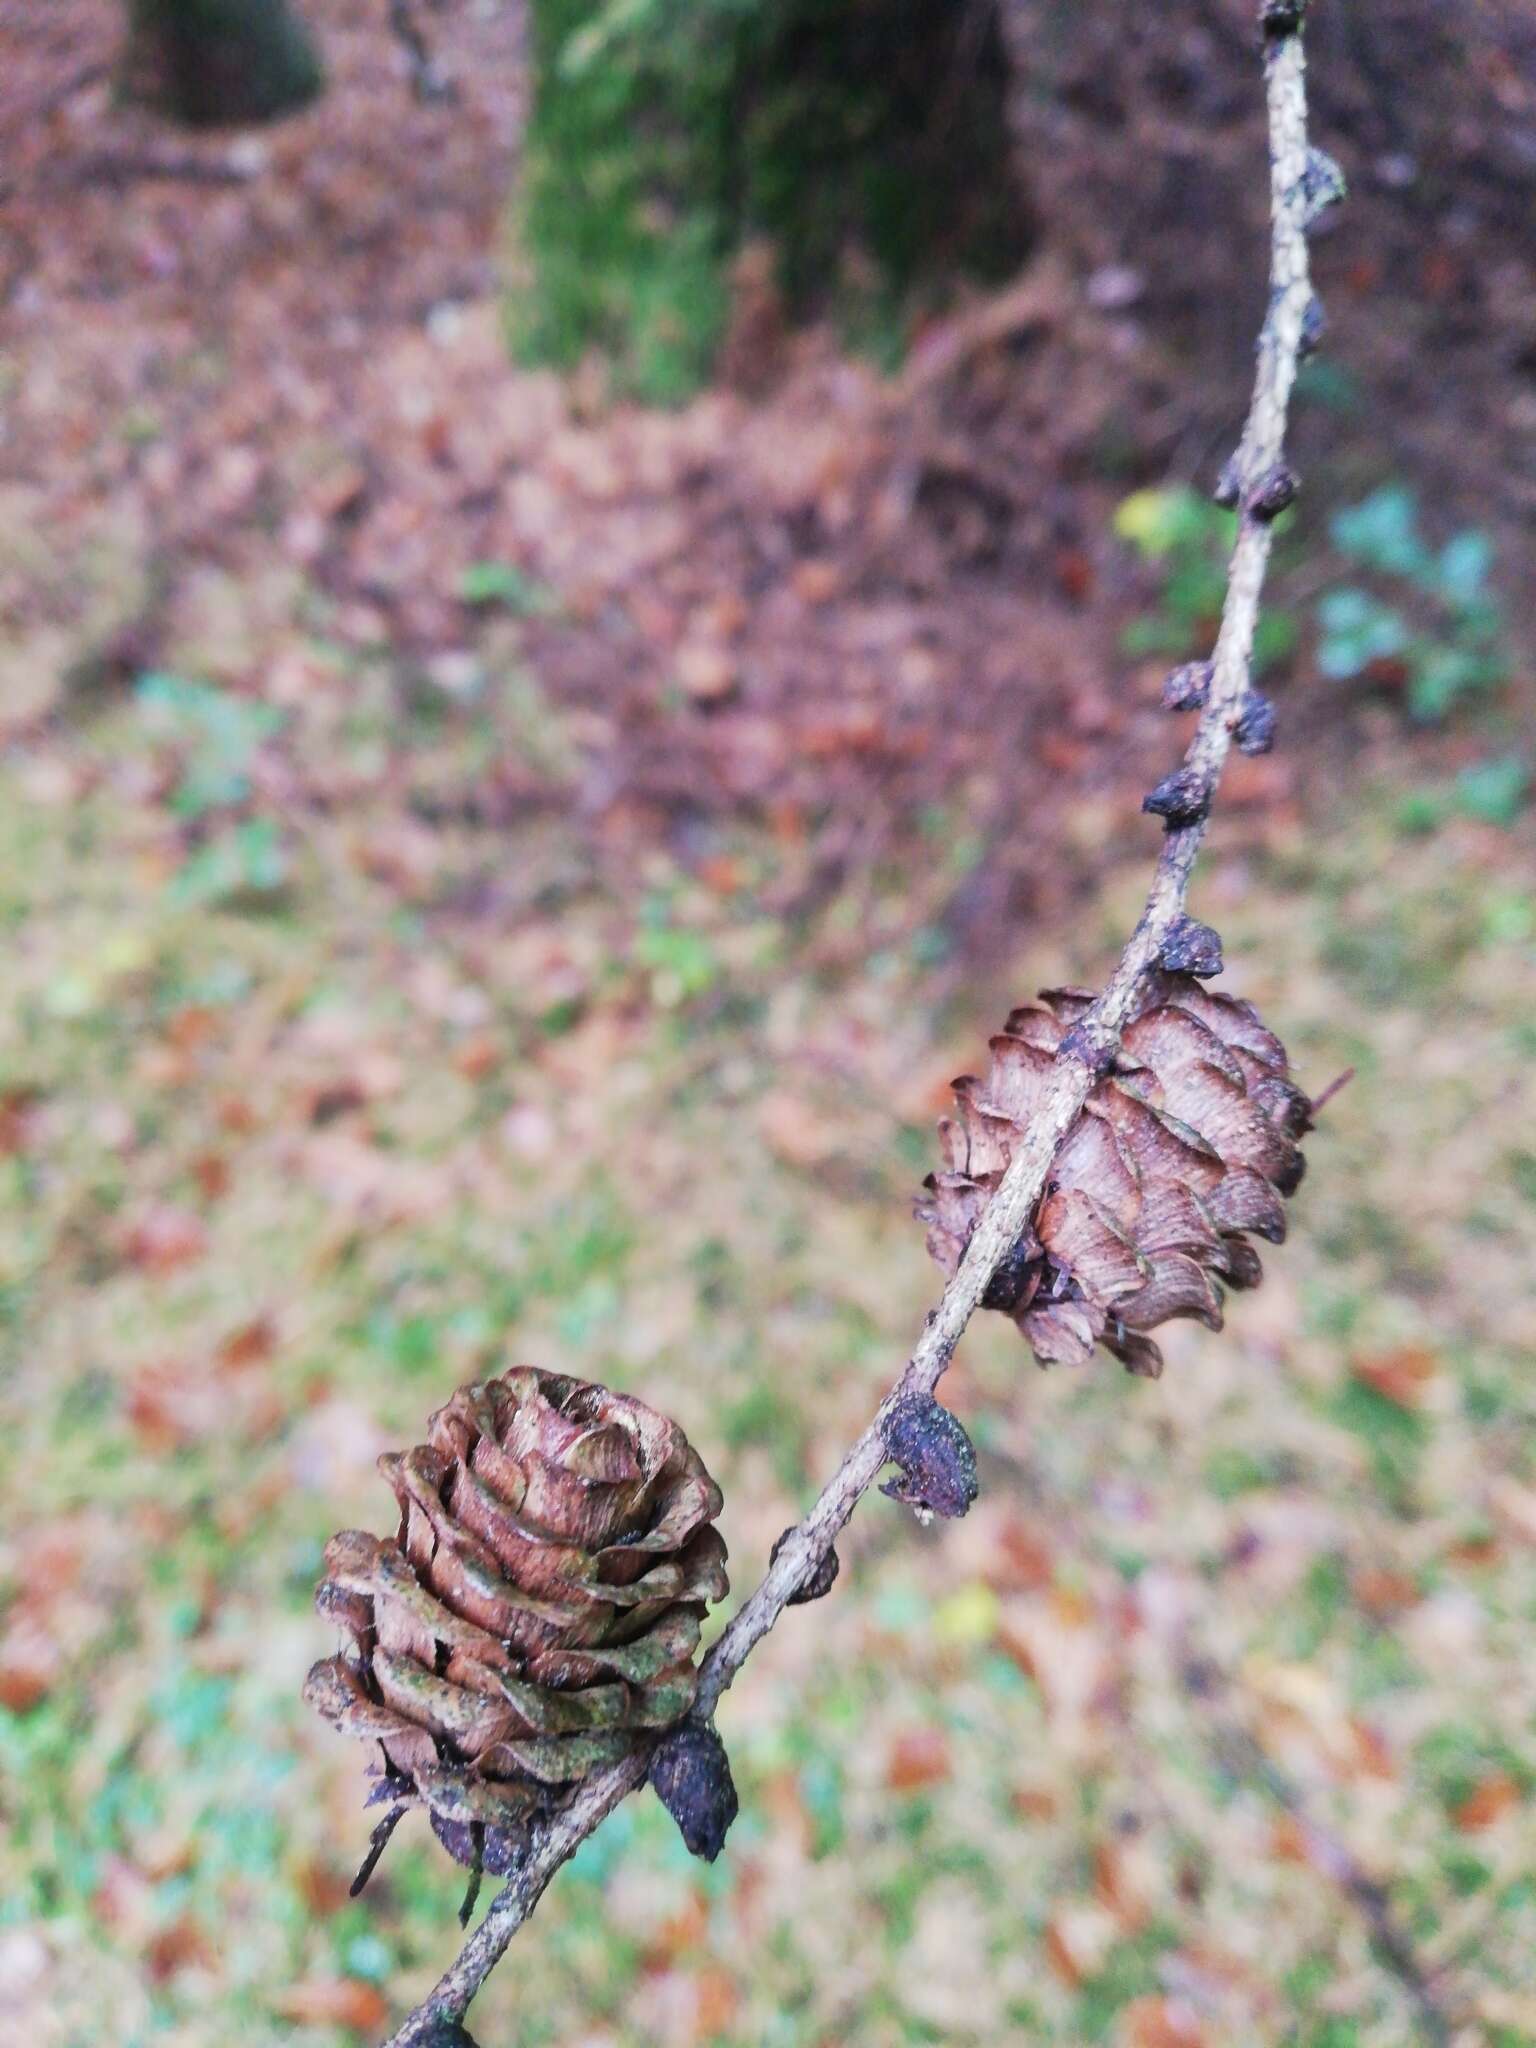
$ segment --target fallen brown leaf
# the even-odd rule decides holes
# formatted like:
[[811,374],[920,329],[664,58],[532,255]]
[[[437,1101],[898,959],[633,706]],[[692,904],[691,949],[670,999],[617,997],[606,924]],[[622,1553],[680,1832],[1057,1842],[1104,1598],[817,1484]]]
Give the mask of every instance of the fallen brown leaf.
[[149,1977],[155,1983],[166,1983],[183,1969],[196,1964],[208,1964],[214,1960],[214,1951],[206,1933],[190,1915],[183,1915],[156,1933],[147,1944],[145,1960]]
[[10,1157],[25,1153],[34,1145],[40,1133],[42,1096],[40,1091],[32,1088],[16,1088],[0,1094],[0,1157]]
[[130,1261],[148,1273],[159,1275],[171,1272],[202,1257],[207,1250],[207,1231],[200,1218],[191,1212],[171,1204],[152,1204],[129,1225],[125,1241],[125,1252]]
[[696,1999],[694,2029],[694,2040],[702,2042],[728,2037],[737,2012],[739,1994],[735,1981],[721,1968],[707,1968],[699,1973],[696,1979]]
[[37,1618],[23,1606],[13,1608],[0,1635],[0,1705],[15,1713],[25,1712],[46,1697],[59,1678],[63,1661],[59,1647]]
[[1378,1619],[1391,1618],[1416,1603],[1422,1597],[1416,1581],[1406,1574],[1381,1567],[1365,1567],[1353,1573],[1351,1585],[1356,1601],[1368,1613]]
[[1094,1849],[1094,1885],[1096,1897],[1117,1919],[1127,1931],[1134,1932],[1145,1926],[1149,1917],[1149,1907],[1144,1893],[1132,1869],[1130,1860],[1122,1846],[1115,1842],[1103,1841]]
[[335,2025],[361,2033],[377,2031],[388,2018],[388,2003],[377,1988],[360,1980],[339,1978],[305,1980],[282,1991],[272,2002],[276,2015],[300,2025]]
[[935,1727],[922,1727],[901,1732],[895,1738],[887,1751],[884,1778],[887,1788],[893,1791],[913,1791],[944,1782],[950,1777],[952,1768],[948,1739],[943,1730]]
[[1014,1813],[1025,1821],[1049,1821],[1054,1819],[1059,1811],[1059,1800],[1056,1794],[1045,1788],[1036,1786],[1019,1786],[1010,1794],[1010,1804]]
[[1051,1967],[1062,1980],[1075,1990],[1099,1970],[1119,1935],[1116,1919],[1102,1905],[1085,1903],[1058,1909],[1047,1922],[1043,1939],[1046,1956]]
[[1464,1832],[1473,1833],[1480,1832],[1492,1826],[1522,1803],[1522,1793],[1516,1780],[1506,1772],[1494,1772],[1484,1777],[1473,1790],[1453,1811],[1452,1817],[1456,1826]]
[[1355,1358],[1351,1363],[1351,1372],[1355,1379],[1403,1409],[1412,1411],[1422,1407],[1438,1369],[1436,1356],[1424,1347],[1404,1346],[1385,1353]]
[[298,1889],[310,1911],[318,1917],[327,1917],[341,1910],[348,1902],[350,1895],[350,1873],[319,1858],[310,1858],[302,1864],[297,1875]]
[[1145,1994],[1129,2002],[1119,2013],[1115,2038],[1116,2048],[1205,2048],[1207,2038],[1192,2011],[1179,2001],[1167,1999],[1158,1994]]
[[262,1314],[228,1334],[219,1344],[216,1356],[218,1365],[226,1370],[242,1371],[270,1360],[276,1350],[277,1334],[275,1322],[269,1314]]
[[208,1202],[218,1201],[228,1192],[231,1176],[228,1161],[221,1155],[209,1152],[201,1155],[193,1161],[192,1172],[201,1193]]
[[775,1090],[764,1097],[758,1107],[759,1127],[771,1150],[786,1164],[801,1168],[816,1166],[826,1161],[836,1149],[836,1142],[825,1117],[809,1102],[786,1091]]
[[1296,1816],[1284,1811],[1273,1819],[1270,1829],[1270,1852],[1277,1861],[1300,1864],[1309,1863],[1310,1857],[1306,1833]]

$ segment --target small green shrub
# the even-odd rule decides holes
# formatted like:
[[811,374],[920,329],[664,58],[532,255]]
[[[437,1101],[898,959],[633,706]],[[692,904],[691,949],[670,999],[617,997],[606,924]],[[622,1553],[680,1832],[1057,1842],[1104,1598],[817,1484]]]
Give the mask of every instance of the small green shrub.
[[[1226,590],[1226,571],[1236,532],[1236,514],[1218,507],[1188,484],[1136,491],[1120,504],[1113,527],[1162,578],[1157,609],[1132,621],[1122,634],[1122,647],[1131,656],[1166,656],[1177,661],[1208,651],[1218,626]],[[1255,667],[1260,670],[1293,651],[1296,640],[1295,620],[1286,612],[1266,611],[1259,620],[1254,647]]]
[[1444,720],[1464,699],[1498,686],[1509,674],[1503,614],[1486,585],[1494,554],[1489,537],[1473,528],[1458,532],[1436,551],[1420,535],[1414,494],[1405,486],[1389,483],[1354,506],[1342,508],[1330,522],[1331,539],[1340,554],[1376,579],[1376,588],[1347,584],[1329,591],[1317,604],[1319,669],[1332,680],[1401,674],[1406,705],[1413,719],[1428,723]]
[[950,0],[591,0],[532,0],[534,97],[516,225],[524,274],[508,305],[509,338],[521,358],[569,368],[594,347],[607,357],[615,386],[659,403],[682,400],[708,375],[729,309],[727,274],[731,253],[751,237],[774,244],[786,301],[795,315],[832,310],[852,334],[887,349],[903,325],[902,305],[919,278],[953,268],[998,277],[1016,267],[1028,240],[1008,161],[1000,44],[990,10],[966,27]]

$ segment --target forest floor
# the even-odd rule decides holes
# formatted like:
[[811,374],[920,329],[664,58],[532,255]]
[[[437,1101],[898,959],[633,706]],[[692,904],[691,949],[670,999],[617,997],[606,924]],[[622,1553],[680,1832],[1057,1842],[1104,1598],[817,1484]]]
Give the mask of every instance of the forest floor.
[[[0,1344],[0,1768],[0,2020],[40,2048],[368,2043],[454,1952],[457,1874],[408,1826],[360,1902],[346,1896],[366,1835],[359,1760],[297,1704],[304,1668],[332,1646],[309,1604],[327,1534],[388,1521],[374,1465],[461,1381],[515,1356],[632,1388],[678,1416],[719,1477],[738,1593],[871,1411],[938,1288],[909,1209],[947,1089],[1021,993],[1102,975],[1135,911],[1156,841],[1136,802],[1177,741],[1155,698],[1165,668],[1204,647],[1225,531],[1196,493],[1240,414],[1247,349],[1062,224],[1014,288],[932,324],[896,379],[780,326],[744,285],[729,384],[666,416],[507,363],[496,302],[519,113],[517,36],[498,10],[433,16],[460,104],[417,107],[371,3],[336,0],[321,15],[336,82],[325,106],[266,137],[185,141],[109,105],[113,9],[0,10],[19,55],[0,90],[6,330],[0,593]],[[1232,774],[1194,903],[1316,1087],[1354,1067],[1313,1141],[1290,1241],[1220,1335],[1175,1324],[1163,1381],[1036,1371],[1000,1318],[976,1324],[945,1389],[981,1449],[982,1499],[964,1522],[925,1531],[876,1498],[848,1530],[836,1594],[775,1632],[722,1709],[743,1815],[716,1866],[693,1864],[648,1794],[623,1808],[563,1875],[476,2010],[479,2039],[601,2048],[1019,2042],[1147,2048],[1536,2042],[1536,1698],[1527,1673],[1535,1612],[1536,834],[1528,801],[1534,638],[1515,571],[1536,405],[1497,203],[1415,214],[1375,141],[1348,164],[1362,197],[1317,254],[1338,338],[1304,388],[1296,431],[1309,491],[1282,548],[1266,640],[1283,744]],[[1486,51],[1443,122],[1502,94],[1478,163],[1531,111]],[[1237,197],[1204,233],[1216,273],[1261,242]],[[1402,352],[1411,323],[1444,384],[1436,411]],[[1217,158],[1229,171],[1255,132],[1235,113]],[[1411,279],[1367,254],[1411,248]]]

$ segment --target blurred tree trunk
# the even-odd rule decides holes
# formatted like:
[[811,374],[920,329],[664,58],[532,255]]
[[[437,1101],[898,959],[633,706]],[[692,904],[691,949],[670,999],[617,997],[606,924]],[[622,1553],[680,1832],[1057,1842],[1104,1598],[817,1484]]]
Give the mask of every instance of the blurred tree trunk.
[[121,73],[125,95],[151,104],[189,126],[212,126],[267,121],[292,113],[314,99],[324,87],[324,73],[318,50],[303,21],[286,0],[128,0],[128,40]]
[[772,247],[781,304],[793,318],[830,313],[853,340],[888,358],[898,354],[920,299],[960,272],[997,278],[1015,271],[1031,241],[1027,208],[1013,172],[1006,115],[1007,68],[995,0],[530,0],[534,96],[517,220],[525,273],[508,309],[513,339],[526,358],[570,364],[593,346],[605,353],[619,385],[658,400],[682,397],[708,373],[731,310],[731,261],[737,249]]

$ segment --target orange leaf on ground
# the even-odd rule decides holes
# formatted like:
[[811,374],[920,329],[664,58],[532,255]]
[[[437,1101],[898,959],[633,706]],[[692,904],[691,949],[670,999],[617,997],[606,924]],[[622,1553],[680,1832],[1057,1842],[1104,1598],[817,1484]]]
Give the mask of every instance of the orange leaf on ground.
[[58,1645],[34,1616],[19,1605],[10,1612],[0,1643],[0,1705],[15,1713],[23,1713],[46,1697],[60,1675],[63,1659]]
[[1229,761],[1223,775],[1221,797],[1226,810],[1261,810],[1276,809],[1288,802],[1293,795],[1295,784],[1295,771],[1277,756],[1259,757],[1238,757]]
[[1287,1812],[1277,1815],[1271,1823],[1270,1834],[1270,1852],[1277,1861],[1304,1864],[1311,1861],[1306,1834],[1295,1815]]
[[1373,1724],[1356,1716],[1351,1718],[1349,1726],[1357,1747],[1358,1766],[1362,1774],[1390,1781],[1397,1777],[1397,1767],[1389,1744],[1383,1732]]
[[723,1969],[711,1968],[701,1972],[696,1980],[695,2039],[701,2042],[728,2037],[736,2016],[739,2000],[737,1985]]
[[456,1048],[453,1065],[464,1078],[473,1082],[484,1080],[503,1062],[504,1054],[499,1041],[491,1033],[481,1033],[469,1038]]
[[1364,1567],[1354,1573],[1350,1584],[1355,1598],[1365,1612],[1378,1619],[1391,1618],[1417,1603],[1421,1596],[1417,1582],[1406,1574],[1382,1567]]
[[664,1919],[646,1945],[645,1961],[648,1967],[671,1967],[690,1951],[697,1950],[706,1938],[709,1921],[708,1900],[701,1888],[696,1888],[689,1894],[683,1908]]
[[943,1730],[936,1728],[918,1728],[902,1732],[895,1738],[888,1751],[885,1770],[885,1784],[892,1791],[911,1791],[947,1781],[951,1774],[951,1761],[948,1739]]
[[1192,2011],[1179,2001],[1167,1999],[1157,1994],[1145,1994],[1129,2002],[1119,2013],[1115,2037],[1116,2048],[1205,2048],[1206,2038]]
[[1103,1905],[1114,1914],[1126,1930],[1133,1932],[1144,1926],[1150,1916],[1147,1900],[1136,1878],[1125,1850],[1119,1843],[1106,1841],[1097,1845],[1094,1852],[1094,1880],[1096,1896]]
[[347,1905],[350,1897],[350,1871],[344,1871],[333,1864],[316,1857],[306,1860],[297,1872],[297,1887],[310,1911],[318,1917],[329,1917]]
[[701,883],[716,894],[727,895],[735,894],[745,886],[746,870],[741,862],[727,855],[707,857],[699,863],[696,872]]
[[1015,1788],[1010,1796],[1010,1804],[1015,1814],[1025,1821],[1050,1821],[1056,1817],[1060,1803],[1058,1797],[1046,1788],[1026,1785]]
[[1047,1922],[1043,1938],[1046,1957],[1051,1967],[1064,1982],[1075,1989],[1099,1971],[1118,1937],[1119,1929],[1112,1915],[1098,1904],[1083,1904],[1057,1909]]
[[228,1191],[231,1176],[228,1161],[217,1153],[208,1152],[200,1155],[193,1163],[192,1172],[202,1196],[209,1202],[217,1201]]
[[41,1132],[41,1092],[31,1088],[15,1088],[0,1094],[0,1156],[8,1157],[25,1153],[32,1147]]
[[382,1993],[371,1984],[346,1978],[308,1980],[288,1987],[273,2000],[273,2009],[278,2016],[301,2025],[335,2025],[363,2033],[379,2030],[388,2018],[388,2005]]
[[1019,1592],[1039,1590],[1051,1584],[1054,1568],[1050,1549],[1034,1528],[1022,1517],[1009,1517],[999,1532],[999,1548],[994,1561],[991,1582],[999,1589]]
[[128,1258],[145,1271],[154,1274],[168,1273],[203,1256],[207,1248],[207,1231],[201,1220],[191,1212],[171,1204],[157,1203],[146,1208],[129,1226],[125,1246]]
[[1514,1778],[1505,1772],[1494,1772],[1483,1778],[1466,1798],[1454,1809],[1452,1817],[1457,1827],[1464,1832],[1479,1832],[1493,1825],[1522,1803],[1521,1789]]
[[783,1090],[774,1090],[763,1098],[758,1108],[758,1123],[763,1136],[770,1148],[782,1162],[793,1167],[805,1168],[822,1164],[836,1151],[836,1140],[825,1117],[810,1103]]
[[157,1932],[148,1943],[146,1957],[148,1973],[152,1982],[164,1984],[186,1967],[197,1964],[209,1965],[215,1960],[214,1951],[205,1932],[190,1915],[183,1915]]
[[1438,1361],[1432,1352],[1420,1346],[1404,1346],[1387,1352],[1353,1360],[1350,1368],[1355,1379],[1406,1411],[1421,1408],[1438,1368]]
[[210,1007],[203,1005],[189,1005],[178,1010],[168,1020],[165,1031],[166,1040],[179,1051],[186,1052],[195,1050],[212,1039],[218,1020],[217,1013]]
[[267,1362],[276,1349],[276,1329],[273,1317],[264,1313],[228,1334],[218,1345],[217,1362],[221,1368],[238,1371]]

